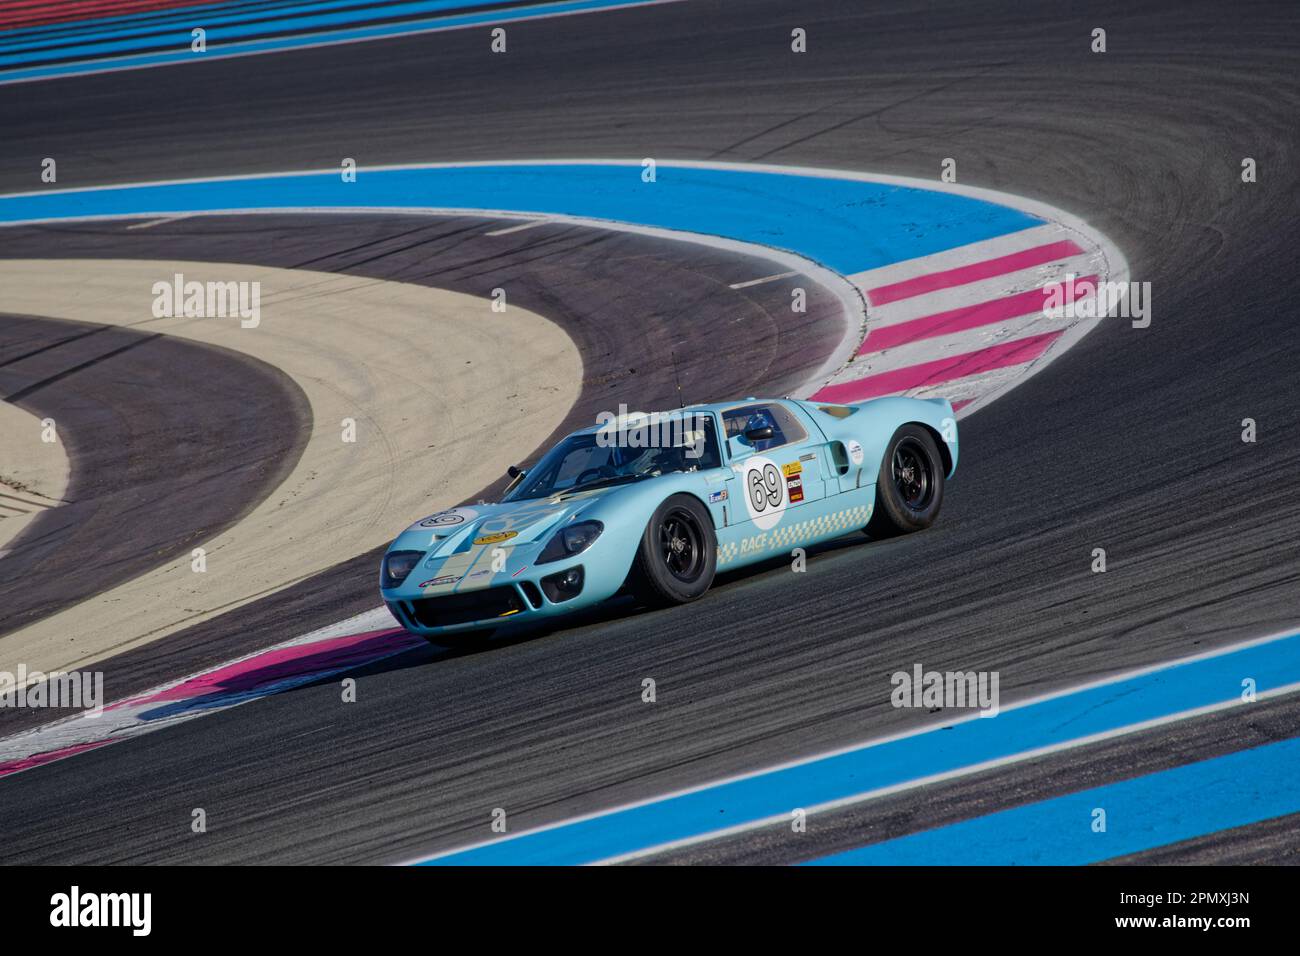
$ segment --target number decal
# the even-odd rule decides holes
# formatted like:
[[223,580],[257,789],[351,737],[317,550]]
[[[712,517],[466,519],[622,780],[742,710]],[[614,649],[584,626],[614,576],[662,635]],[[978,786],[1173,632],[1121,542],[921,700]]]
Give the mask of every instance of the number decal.
[[743,477],[746,505],[750,517],[759,528],[766,529],[773,527],[779,522],[787,504],[785,486],[780,468],[771,460],[762,456],[752,456],[743,463]]
[[781,477],[774,464],[770,464],[764,467],[763,476],[763,482],[765,486],[767,505],[772,508],[780,505],[782,497],[782,488]]
[[750,501],[754,512],[763,512],[771,508],[778,508],[781,504],[783,495],[781,477],[775,465],[768,462],[761,470],[754,468],[748,472]]

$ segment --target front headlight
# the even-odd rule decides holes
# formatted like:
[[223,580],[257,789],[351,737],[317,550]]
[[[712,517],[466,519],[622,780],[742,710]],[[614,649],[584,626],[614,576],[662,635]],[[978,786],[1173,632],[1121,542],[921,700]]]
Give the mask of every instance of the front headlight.
[[579,522],[560,529],[551,539],[541,553],[535,563],[540,564],[556,561],[578,554],[590,547],[603,531],[602,522],[592,520]]
[[386,588],[391,588],[399,585],[405,580],[418,564],[424,553],[423,551],[403,550],[390,552],[385,556],[382,566],[382,585]]

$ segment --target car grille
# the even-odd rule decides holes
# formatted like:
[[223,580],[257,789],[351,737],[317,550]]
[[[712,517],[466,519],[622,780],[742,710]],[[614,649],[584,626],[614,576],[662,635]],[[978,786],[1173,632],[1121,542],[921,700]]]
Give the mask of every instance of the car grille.
[[439,627],[500,618],[525,610],[525,606],[514,587],[504,586],[469,592],[419,599],[408,602],[412,619],[421,627]]

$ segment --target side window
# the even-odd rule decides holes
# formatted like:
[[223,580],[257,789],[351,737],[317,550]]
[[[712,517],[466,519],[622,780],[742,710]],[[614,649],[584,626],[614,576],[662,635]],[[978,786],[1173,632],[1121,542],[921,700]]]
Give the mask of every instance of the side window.
[[772,438],[751,443],[740,437],[739,444],[758,452],[800,441],[807,437],[806,431],[791,412],[780,404],[755,404],[727,410],[723,413],[723,421],[728,440],[742,436],[748,430],[770,426],[773,430]]

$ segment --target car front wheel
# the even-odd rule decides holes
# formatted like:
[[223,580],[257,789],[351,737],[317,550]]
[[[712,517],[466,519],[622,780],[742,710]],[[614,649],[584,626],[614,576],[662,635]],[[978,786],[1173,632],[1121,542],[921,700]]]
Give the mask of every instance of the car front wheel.
[[707,509],[699,500],[688,494],[675,494],[662,502],[651,517],[641,539],[632,571],[634,591],[641,600],[653,606],[688,603],[701,597],[710,587],[716,571],[717,544],[712,521]]

